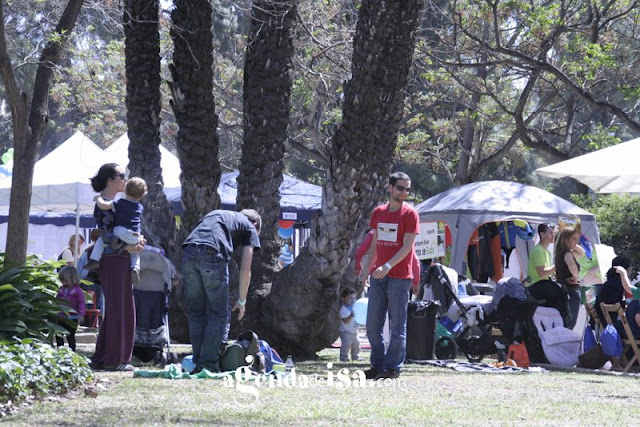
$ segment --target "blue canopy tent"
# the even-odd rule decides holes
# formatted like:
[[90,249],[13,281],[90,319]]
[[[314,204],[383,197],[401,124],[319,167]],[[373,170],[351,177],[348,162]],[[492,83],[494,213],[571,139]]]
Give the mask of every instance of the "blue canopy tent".
[[[299,180],[291,175],[283,175],[283,181],[279,188],[281,199],[280,219],[294,220],[298,223],[303,224],[310,222],[320,209],[322,201],[322,187]],[[238,170],[222,174],[218,190],[221,201],[221,209],[235,210],[238,187],[237,180],[239,174]],[[181,203],[181,193],[177,192],[167,196],[172,205],[175,214],[181,214],[183,209]]]
[[[95,228],[95,222],[92,215],[93,207],[91,202],[80,209],[80,214],[73,213],[73,205],[66,209],[60,207],[52,212],[31,213],[30,217],[29,240],[29,252],[41,254],[45,259],[56,258],[66,243],[68,238],[76,230],[87,239],[88,229]],[[300,244],[304,242],[308,234],[308,227],[311,220],[321,207],[322,195],[322,188],[297,179],[289,175],[284,175],[283,182],[280,187],[281,201],[280,219],[291,220],[295,221],[296,233],[294,239],[297,253]],[[235,203],[237,195],[237,181],[238,171],[222,174],[218,192],[221,198],[221,209],[235,210]],[[178,215],[182,213],[181,195],[180,189],[172,188],[167,193],[167,197],[172,206],[174,213]],[[0,244],[4,245],[6,241],[6,230],[8,215],[4,211],[4,215],[0,214]],[[86,186],[89,187],[88,173],[86,173]]]

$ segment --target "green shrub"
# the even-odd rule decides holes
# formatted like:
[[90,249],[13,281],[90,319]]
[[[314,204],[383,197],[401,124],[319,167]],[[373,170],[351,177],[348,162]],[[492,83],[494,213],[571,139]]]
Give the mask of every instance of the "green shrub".
[[601,242],[614,248],[616,254],[623,254],[630,258],[634,270],[633,277],[640,267],[640,197],[627,194],[617,194],[605,195],[599,194],[595,199],[588,196],[572,196],[572,200],[580,206],[595,215],[599,229]]
[[83,384],[92,379],[92,374],[86,357],[75,353],[66,347],[56,349],[47,344],[34,339],[23,339],[16,342],[0,342],[0,404],[5,404],[10,401],[15,404],[31,396],[38,397],[66,392]]
[[0,254],[0,340],[31,337],[51,343],[56,333],[66,334],[65,329],[56,324],[60,319],[59,313],[70,309],[55,298],[60,284],[57,278],[56,267],[60,264],[56,262],[52,263],[42,261],[35,257],[29,257],[24,266],[18,266],[4,265],[4,254]]

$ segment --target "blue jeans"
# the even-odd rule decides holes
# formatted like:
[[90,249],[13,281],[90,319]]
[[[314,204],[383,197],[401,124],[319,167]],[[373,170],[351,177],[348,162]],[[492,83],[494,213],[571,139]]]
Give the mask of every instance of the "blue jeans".
[[[382,279],[371,278],[368,294],[367,334],[371,347],[371,365],[373,369],[380,371],[387,369],[399,371],[404,362],[406,350],[406,334],[407,312],[411,279],[398,279],[386,277]],[[390,336],[389,346],[385,354],[383,339],[383,329],[387,312],[389,314]]]
[[214,371],[220,370],[218,362],[221,343],[226,337],[228,331],[229,315],[228,307],[229,293],[229,281],[228,262],[210,248],[200,245],[188,245],[183,248],[182,255],[182,270],[190,336],[193,352],[193,362],[199,367]]
[[572,315],[572,319],[568,325],[564,326],[569,329],[573,329],[577,322],[578,314],[580,309],[581,303],[581,292],[579,287],[574,287],[572,288],[568,288],[569,300],[569,309]]

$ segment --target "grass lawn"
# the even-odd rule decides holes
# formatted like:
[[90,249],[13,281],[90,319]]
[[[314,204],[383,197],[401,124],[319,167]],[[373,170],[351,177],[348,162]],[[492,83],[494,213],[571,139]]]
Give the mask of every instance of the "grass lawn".
[[[375,383],[370,381],[363,388],[356,380],[342,382],[336,377],[340,369],[347,368],[352,375],[355,370],[368,368],[367,362],[339,363],[337,349],[327,349],[319,353],[319,360],[296,363],[297,375],[306,375],[309,387],[290,387],[251,382],[237,388],[218,380],[178,380],[133,378],[132,373],[98,372],[96,383],[89,388],[99,391],[96,398],[87,397],[84,392],[73,393],[70,398],[54,397],[26,408],[16,415],[1,418],[0,422],[12,425],[101,425],[206,424],[311,425],[380,425],[384,424],[419,425],[633,425],[640,420],[640,381],[639,377],[555,372],[521,374],[459,373],[449,369],[407,364],[399,380]],[[334,385],[328,385],[329,372],[333,375]],[[177,352],[187,352],[189,347],[184,347]]]

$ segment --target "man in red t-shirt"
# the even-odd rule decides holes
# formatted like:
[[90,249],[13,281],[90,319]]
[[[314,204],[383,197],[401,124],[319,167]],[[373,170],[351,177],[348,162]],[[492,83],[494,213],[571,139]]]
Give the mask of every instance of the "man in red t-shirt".
[[[368,261],[363,259],[367,254],[373,239],[374,230],[370,230],[356,250],[355,254],[354,269],[358,276],[363,274],[362,269],[363,261],[366,263]],[[421,280],[420,271],[420,262],[413,250],[412,270],[413,277],[411,290],[413,294],[417,294],[419,292],[420,278]],[[375,262],[368,262],[371,270],[365,273],[370,276],[375,265]]]
[[[364,271],[372,271],[369,293],[367,320],[367,334],[371,347],[371,368],[364,373],[368,379],[397,378],[404,361],[406,350],[406,327],[409,293],[413,276],[413,264],[414,240],[419,231],[419,216],[415,209],[404,202],[410,192],[411,182],[409,176],[401,172],[395,172],[390,176],[388,188],[390,195],[389,203],[376,207],[371,215],[370,225],[374,232]],[[385,351],[383,340],[383,329],[387,311],[389,315],[391,337],[388,349]],[[366,287],[368,278],[365,274],[363,281]],[[369,262],[375,263],[370,269]]]

